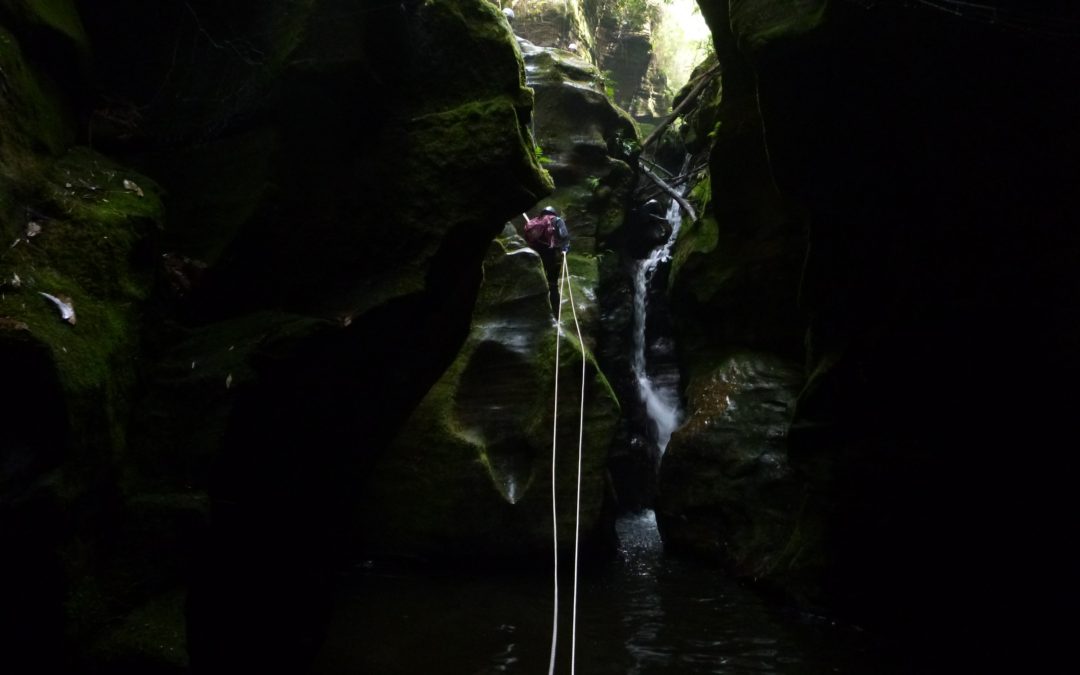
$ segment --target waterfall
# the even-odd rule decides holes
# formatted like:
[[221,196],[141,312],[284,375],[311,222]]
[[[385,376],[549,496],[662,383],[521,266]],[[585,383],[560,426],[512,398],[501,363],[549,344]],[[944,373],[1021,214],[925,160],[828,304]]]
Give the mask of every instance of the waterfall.
[[648,416],[656,424],[657,444],[662,457],[673,432],[679,423],[678,396],[673,386],[663,386],[654,381],[648,373],[646,359],[646,323],[648,290],[654,274],[661,263],[668,262],[681,225],[681,216],[678,203],[673,199],[665,217],[671,226],[671,234],[663,245],[653,250],[649,257],[636,263],[634,286],[634,321],[632,370],[635,377],[640,395]]

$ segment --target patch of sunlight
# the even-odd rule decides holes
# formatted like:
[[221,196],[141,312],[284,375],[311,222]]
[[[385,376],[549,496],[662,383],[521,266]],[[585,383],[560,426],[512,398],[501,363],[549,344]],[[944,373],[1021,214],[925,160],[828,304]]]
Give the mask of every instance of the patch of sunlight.
[[662,14],[660,20],[653,30],[652,41],[659,67],[668,79],[668,86],[675,92],[686,83],[694,66],[705,58],[711,48],[711,32],[701,13],[696,0],[667,0],[658,4]]

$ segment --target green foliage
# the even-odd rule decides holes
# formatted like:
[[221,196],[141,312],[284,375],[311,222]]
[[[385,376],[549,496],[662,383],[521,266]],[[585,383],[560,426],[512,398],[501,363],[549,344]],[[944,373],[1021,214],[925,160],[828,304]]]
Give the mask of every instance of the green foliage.
[[614,100],[616,95],[614,84],[615,77],[613,71],[607,70],[601,73],[601,79],[605,94],[609,99]]
[[609,150],[615,157],[631,163],[641,152],[641,144],[637,137],[632,135],[627,135],[623,129],[619,129],[614,132],[612,139],[609,142]]
[[663,73],[671,87],[677,88],[687,81],[695,64],[707,58],[712,48],[712,36],[696,3],[692,0],[668,0],[662,7],[659,21],[655,23],[650,37],[657,68]]
[[550,163],[552,160],[544,154],[543,148],[538,143],[534,147],[535,156],[538,162],[543,165]]
[[596,25],[603,23],[613,23],[617,28],[635,31],[645,30],[658,20],[661,10],[661,4],[667,4],[671,0],[595,0],[592,13]]

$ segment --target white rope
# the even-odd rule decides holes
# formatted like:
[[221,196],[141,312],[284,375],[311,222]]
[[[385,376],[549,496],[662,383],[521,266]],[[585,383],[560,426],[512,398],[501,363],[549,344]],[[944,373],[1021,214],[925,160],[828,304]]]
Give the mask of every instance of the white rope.
[[557,314],[556,356],[555,363],[555,395],[552,450],[552,499],[554,558],[554,609],[549,675],[554,675],[557,645],[558,611],[558,553],[556,491],[556,457],[559,359],[561,338],[562,297],[568,297],[572,309],[575,327],[581,351],[582,365],[582,381],[580,401],[575,524],[574,570],[573,590],[571,648],[571,675],[574,675],[576,667],[576,634],[580,532],[581,487],[586,372],[587,364],[584,344],[573,298],[566,255],[564,251],[559,283],[559,306]]
[[[576,633],[577,611],[580,525],[581,489],[583,442],[583,430],[585,403],[586,368],[587,362],[585,349],[576,312],[576,308],[572,292],[572,285],[567,279],[567,288],[580,348],[582,364],[582,374],[580,400],[579,427],[579,440],[577,462],[577,487],[575,521],[574,577],[573,590],[572,618],[571,675],[575,674],[576,656]],[[563,255],[563,265],[566,270],[566,254],[564,250]]]
[[554,557],[554,594],[553,621],[549,670],[549,675],[554,675],[556,654],[559,610],[558,563],[558,548],[556,496],[556,455],[557,433],[558,391],[559,361],[561,338],[562,287],[567,275],[565,253],[559,282],[560,292],[559,296],[560,300],[557,312],[554,393],[553,425],[551,471],[553,543]]

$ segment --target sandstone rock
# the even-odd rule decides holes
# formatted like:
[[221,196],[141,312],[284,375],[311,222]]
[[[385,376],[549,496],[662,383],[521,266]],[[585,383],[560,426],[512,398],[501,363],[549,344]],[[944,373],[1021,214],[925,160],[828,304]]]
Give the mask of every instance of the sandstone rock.
[[794,564],[807,566],[813,562],[799,557],[820,555],[813,541],[801,541],[802,484],[790,467],[786,440],[795,400],[803,378],[801,367],[766,353],[743,352],[695,368],[688,377],[684,422],[674,434],[661,464],[657,516],[666,545],[710,556],[748,577],[761,578],[787,574]]
[[[537,553],[551,546],[550,506],[552,397],[554,392],[555,330],[539,257],[516,236],[493,243],[484,264],[485,276],[467,342],[450,368],[430,390],[386,452],[372,468],[364,491],[371,496],[362,508],[366,535],[373,550],[385,555],[437,558],[511,557]],[[566,310],[561,351],[557,477],[560,502],[560,538],[572,536],[581,359],[586,359],[589,368],[584,436],[582,536],[595,542],[612,524],[602,517],[606,491],[606,465],[619,407],[602,374],[577,340]],[[589,262],[571,258],[571,270]],[[589,287],[575,282],[577,297]]]

